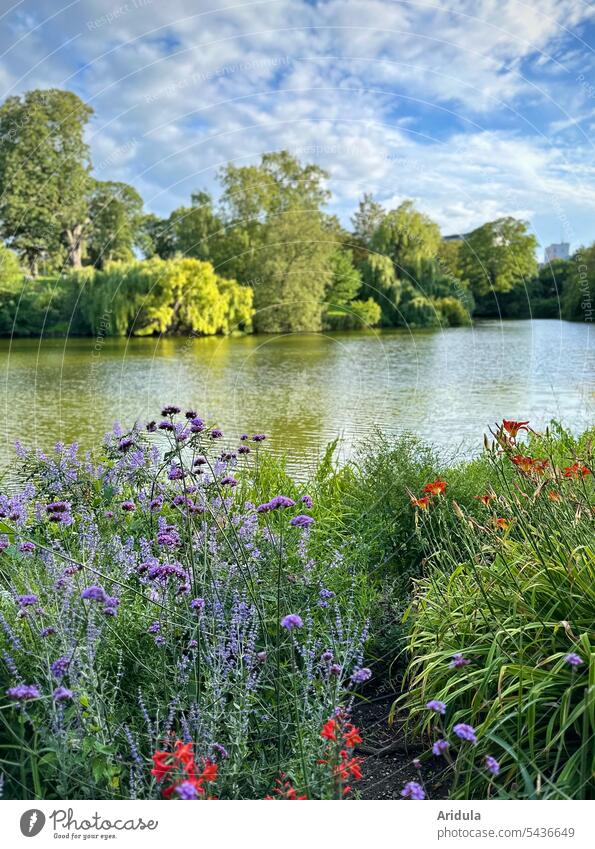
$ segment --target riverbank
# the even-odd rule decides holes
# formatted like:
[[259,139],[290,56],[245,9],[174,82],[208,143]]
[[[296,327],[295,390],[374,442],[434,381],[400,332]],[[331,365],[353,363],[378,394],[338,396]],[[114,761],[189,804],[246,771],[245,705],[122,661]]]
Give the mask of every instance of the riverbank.
[[[447,792],[457,798],[588,798],[593,732],[588,670],[595,661],[593,527],[593,430],[577,440],[558,428],[538,434],[525,422],[503,421],[478,460],[447,467],[415,437],[387,440],[378,434],[361,448],[357,463],[336,468],[328,457],[307,482],[296,482],[269,452],[267,435],[256,431],[232,441],[193,411],[167,406],[145,427],[114,431],[92,460],[63,445],[47,458],[23,450],[17,468],[24,484],[20,493],[2,497],[0,719],[5,796],[12,798],[296,798],[347,798],[373,795],[379,780],[389,794],[415,800]],[[398,762],[387,765],[385,748],[397,744]],[[397,792],[390,775],[404,782]]]

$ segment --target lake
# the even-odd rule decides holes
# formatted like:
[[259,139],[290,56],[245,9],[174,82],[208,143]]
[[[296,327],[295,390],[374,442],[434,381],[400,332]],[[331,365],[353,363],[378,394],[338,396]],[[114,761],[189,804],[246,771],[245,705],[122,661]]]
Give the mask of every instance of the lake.
[[410,332],[406,330],[228,338],[96,339],[1,340],[0,466],[7,465],[15,439],[46,449],[56,441],[77,441],[90,448],[116,420],[125,423],[157,417],[162,403],[189,405],[212,423],[217,423],[232,440],[244,432],[266,432],[271,451],[285,453],[294,471],[314,463],[330,440],[341,437],[340,458],[350,457],[357,442],[378,426],[391,434],[411,430],[452,455],[470,455],[481,450],[483,432],[501,418],[528,419],[537,428],[555,417],[577,432],[594,423],[595,389],[595,353],[591,326],[551,320],[527,321],[483,321],[470,328]]

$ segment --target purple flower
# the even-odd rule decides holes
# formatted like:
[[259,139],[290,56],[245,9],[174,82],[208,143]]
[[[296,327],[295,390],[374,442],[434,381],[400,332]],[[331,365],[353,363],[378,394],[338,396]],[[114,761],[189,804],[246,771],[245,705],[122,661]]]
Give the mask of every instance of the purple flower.
[[81,598],[96,601],[105,602],[106,594],[102,587],[97,585],[93,585],[84,589],[81,594]]
[[432,748],[432,751],[434,755],[440,756],[444,754],[448,751],[450,745],[448,741],[444,739],[440,739],[435,741]]
[[306,527],[312,524],[315,520],[311,517],[303,514],[299,514],[301,515],[296,516],[290,520],[290,525],[296,527]]
[[260,663],[265,663],[267,659],[268,655],[266,651],[261,651],[256,654],[256,657]]
[[200,433],[205,429],[205,425],[203,420],[200,417],[196,416],[191,418],[190,425],[190,429],[192,433]]
[[21,684],[6,690],[6,694],[10,699],[22,701],[30,699],[39,698],[41,695],[39,688],[34,685],[29,685]]
[[485,756],[485,767],[492,775],[497,776],[500,771],[500,764],[496,759],[491,756]]
[[444,715],[446,710],[446,704],[441,701],[433,699],[426,703],[426,708],[440,715]]
[[162,636],[157,636],[155,639],[155,645],[159,646],[163,646],[164,645],[166,641],[164,637]]
[[247,445],[240,445],[238,449],[238,453],[244,455],[251,453],[251,448]]
[[160,622],[158,621],[154,621],[147,629],[148,633],[158,633],[160,630]]
[[422,763],[420,759],[416,758],[412,760],[412,764],[417,770],[421,770],[422,766]]
[[270,502],[266,502],[261,504],[256,507],[256,512],[259,513],[263,513],[270,512],[272,508]]
[[424,790],[421,785],[416,782],[408,782],[401,791],[401,796],[408,799],[415,800],[423,800],[426,798]]
[[340,676],[342,672],[342,668],[341,665],[334,663],[336,664],[332,664],[329,668],[329,672],[332,676],[336,677]]
[[175,405],[166,405],[161,411],[162,416],[169,416],[177,414],[181,412],[181,408]]
[[351,676],[351,681],[356,684],[365,682],[371,678],[372,674],[371,670],[368,668],[360,668],[354,672]]
[[189,781],[184,781],[176,786],[175,791],[179,798],[183,800],[194,800],[198,798],[198,792],[193,784]]
[[475,730],[471,725],[460,723],[455,725],[453,729],[454,732],[461,740],[473,743],[477,743],[477,739]]
[[218,756],[222,759],[229,759],[229,754],[225,747],[218,743],[214,743],[212,748]]
[[191,600],[190,607],[194,610],[200,611],[204,609],[205,605],[205,600],[202,598],[196,598]]
[[49,626],[41,630],[40,634],[42,638],[46,638],[55,634],[55,629],[53,626]]
[[0,551],[4,551],[5,549],[9,547],[10,543],[9,539],[7,535],[3,534],[4,535],[0,535]]
[[179,480],[184,478],[185,474],[183,469],[178,465],[172,465],[168,472],[168,479],[173,481],[174,480]]
[[57,702],[71,700],[73,697],[73,692],[69,689],[63,686],[58,686],[53,692],[53,698],[54,702]]
[[193,419],[197,417],[197,412],[193,410],[189,410],[185,412],[185,415],[186,419]]
[[56,513],[67,512],[70,510],[70,506],[67,502],[63,501],[56,501],[49,503],[46,507],[46,511],[51,514],[52,513]]
[[304,495],[303,497],[302,495],[301,501],[308,509],[312,508],[313,504],[313,502],[312,498],[308,495]]
[[252,437],[252,441],[255,442],[261,442],[265,440],[267,438],[265,434],[254,434]]
[[68,670],[70,663],[70,658],[66,656],[62,656],[55,661],[51,664],[50,669],[53,675],[58,679],[62,678]]
[[196,467],[199,467],[206,464],[207,460],[204,456],[200,455],[195,458],[193,465]]
[[134,444],[134,440],[129,437],[123,439],[119,442],[117,447],[119,452],[126,453]]
[[133,501],[131,500],[125,500],[127,501],[123,501],[120,505],[121,509],[126,512],[130,512],[135,510],[135,505]]
[[16,600],[21,608],[38,604],[38,596],[33,594],[28,594],[24,595],[17,596]]
[[221,481],[221,485],[224,486],[236,487],[238,485],[238,481],[232,476],[228,476],[230,475],[224,477]]
[[156,431],[157,427],[155,421],[151,421],[146,424],[146,430],[151,433]]
[[286,629],[290,631],[294,629],[303,627],[303,622],[300,616],[296,614],[287,614],[281,621],[281,626]]
[[19,545],[19,551],[23,553],[29,554],[35,552],[36,548],[35,544],[33,542],[25,541]]
[[568,664],[572,666],[576,667],[583,664],[583,660],[581,656],[575,653],[569,653],[564,657],[564,661]]
[[272,498],[269,503],[271,510],[287,508],[295,506],[296,502],[292,499],[283,495],[279,495]]
[[462,653],[457,653],[452,656],[451,664],[449,664],[451,668],[461,668],[471,663],[471,661],[463,656]]
[[223,437],[223,432],[218,428],[213,428],[210,435],[212,439],[218,439]]
[[173,423],[169,421],[165,420],[166,421],[162,421],[158,424],[159,429],[167,431],[172,431],[175,429]]
[[198,647],[198,643],[196,640],[192,639],[193,640],[190,640],[188,644],[188,648],[192,650],[192,649],[196,649]]

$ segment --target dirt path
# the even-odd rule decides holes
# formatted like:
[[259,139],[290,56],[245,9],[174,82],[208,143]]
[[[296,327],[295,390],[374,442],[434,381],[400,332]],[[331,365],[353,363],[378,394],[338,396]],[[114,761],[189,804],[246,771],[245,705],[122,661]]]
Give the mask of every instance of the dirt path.
[[357,752],[364,760],[362,765],[363,779],[356,784],[358,793],[362,799],[401,799],[400,791],[408,781],[415,781],[424,785],[429,798],[448,798],[448,777],[439,758],[424,758],[421,770],[415,767],[413,760],[428,750],[427,745],[421,745],[419,741],[407,739],[403,732],[403,721],[397,717],[391,726],[388,722],[389,712],[398,693],[384,686],[380,691],[367,693],[367,701],[360,701],[353,707],[352,718],[354,724],[359,727],[364,742]]

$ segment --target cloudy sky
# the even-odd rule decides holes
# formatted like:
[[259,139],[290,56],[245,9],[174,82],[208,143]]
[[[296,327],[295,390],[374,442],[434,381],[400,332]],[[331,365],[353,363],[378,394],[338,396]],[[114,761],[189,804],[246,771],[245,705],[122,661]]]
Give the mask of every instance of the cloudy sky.
[[438,221],[445,233],[466,231],[488,219],[509,214],[529,219],[541,245],[564,238],[574,246],[595,240],[595,160],[592,141],[595,124],[595,7],[579,0],[265,0],[242,2],[220,0],[19,0],[0,0],[0,88],[5,96],[38,87],[71,88],[96,110],[88,131],[97,178],[125,180],[139,188],[149,210],[165,215],[198,188],[216,189],[216,171],[225,163],[252,164],[263,152],[287,147],[302,158],[316,161],[329,171],[334,210],[346,224],[363,191],[371,191],[389,207],[409,197]]

